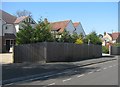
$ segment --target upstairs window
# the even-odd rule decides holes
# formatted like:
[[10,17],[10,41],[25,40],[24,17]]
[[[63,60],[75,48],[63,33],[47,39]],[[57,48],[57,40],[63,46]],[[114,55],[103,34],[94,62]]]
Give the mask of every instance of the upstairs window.
[[7,30],[8,28],[6,25],[5,29]]

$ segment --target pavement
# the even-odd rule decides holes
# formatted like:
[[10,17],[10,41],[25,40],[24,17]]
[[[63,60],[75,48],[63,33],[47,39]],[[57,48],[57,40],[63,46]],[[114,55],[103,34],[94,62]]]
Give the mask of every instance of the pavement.
[[45,64],[33,63],[34,64],[28,63],[22,63],[10,64],[6,64],[2,65],[2,73],[3,71],[2,75],[3,85],[10,84],[12,84],[23,81],[25,82],[26,81],[33,80],[33,78],[36,79],[41,79],[39,78],[43,79],[41,78],[46,77],[54,75],[54,74],[60,72],[58,73],[62,72],[61,73],[65,71],[68,71],[75,68],[86,66],[92,65],[105,62],[117,60],[119,58],[116,56],[112,56],[108,55],[106,56],[104,55],[103,57],[94,59],[87,60],[74,62],[65,62],[49,63]]

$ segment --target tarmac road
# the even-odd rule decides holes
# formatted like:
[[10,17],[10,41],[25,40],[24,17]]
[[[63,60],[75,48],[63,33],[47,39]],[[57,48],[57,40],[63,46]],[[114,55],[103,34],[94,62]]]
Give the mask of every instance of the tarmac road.
[[52,75],[45,76],[42,78],[39,77],[35,79],[31,79],[31,81],[23,82],[25,81],[21,82],[15,84],[18,85],[42,85],[46,86],[57,85],[118,85],[118,60],[112,60],[114,61],[110,61],[96,64],[80,67],[75,68],[64,71],[59,73],[55,73]]

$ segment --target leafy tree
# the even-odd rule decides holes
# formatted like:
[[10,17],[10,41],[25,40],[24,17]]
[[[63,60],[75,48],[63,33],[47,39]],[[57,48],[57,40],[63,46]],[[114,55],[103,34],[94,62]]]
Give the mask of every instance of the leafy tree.
[[69,32],[70,31],[65,30],[61,35],[60,42],[71,42],[72,40],[72,38]]
[[85,37],[84,42],[85,43],[89,43],[90,42],[92,44],[96,44],[101,45],[102,44],[101,40],[97,34],[97,33],[93,31],[94,32],[92,32]]
[[17,40],[16,38],[17,44],[25,44],[32,43],[41,42],[48,41],[46,42],[53,41],[53,36],[50,31],[51,28],[50,28],[49,24],[44,23],[41,19],[34,30],[33,28],[32,28],[29,23],[25,23],[25,24],[22,28],[17,34]]
[[16,43],[19,44],[23,44],[32,43],[33,41],[32,40],[32,36],[34,32],[33,33],[34,29],[32,27],[32,25],[31,27],[29,23],[25,23],[23,26],[23,29],[19,29],[21,30],[17,33],[16,39]]
[[37,42],[49,41],[53,41],[54,37],[53,39],[53,36],[50,31],[51,31],[51,25],[50,27],[49,23],[46,23],[40,19],[40,21],[38,21],[38,25],[36,26],[35,37]]
[[75,32],[71,35],[72,37],[72,42],[75,43],[78,38],[79,40],[79,35]]

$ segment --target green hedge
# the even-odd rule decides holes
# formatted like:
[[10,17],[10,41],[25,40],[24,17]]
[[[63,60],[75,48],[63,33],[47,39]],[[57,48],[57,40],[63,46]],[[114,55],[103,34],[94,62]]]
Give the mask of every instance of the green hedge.
[[109,48],[105,47],[107,46],[102,46],[102,52],[105,53],[109,53]]

